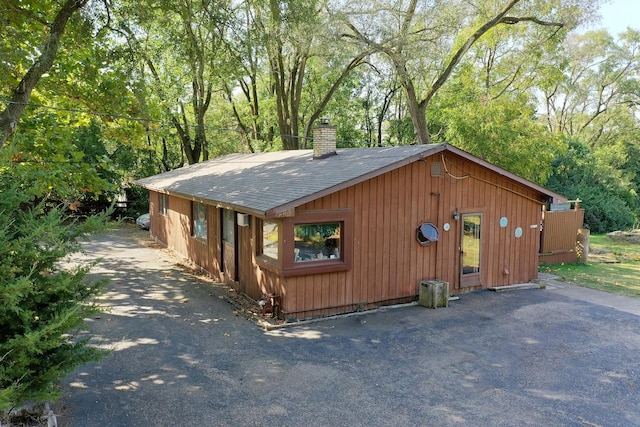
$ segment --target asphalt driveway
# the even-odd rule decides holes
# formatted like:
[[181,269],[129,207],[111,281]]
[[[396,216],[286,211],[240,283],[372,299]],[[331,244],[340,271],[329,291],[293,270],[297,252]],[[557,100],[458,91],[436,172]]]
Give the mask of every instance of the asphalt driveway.
[[64,397],[53,406],[59,426],[403,426],[424,425],[507,426],[544,425],[627,426],[640,425],[640,299],[615,299],[568,285],[499,293],[488,291],[467,294],[444,310],[410,306],[266,332],[242,316],[223,298],[228,289],[189,275],[175,265],[177,259],[148,242],[148,232],[124,226],[98,236],[86,245],[85,260],[102,257],[103,261],[94,269],[93,277],[109,277],[112,283],[104,301],[111,311],[89,321],[90,329],[102,346],[114,350],[100,362],[81,367],[64,381]]

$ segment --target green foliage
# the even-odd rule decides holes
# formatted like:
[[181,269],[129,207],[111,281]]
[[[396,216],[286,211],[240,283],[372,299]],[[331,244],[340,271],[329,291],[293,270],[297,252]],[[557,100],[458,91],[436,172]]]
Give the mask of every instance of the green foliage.
[[[89,193],[98,195],[111,188],[112,184],[101,177],[98,170],[109,170],[108,159],[103,156],[99,147],[91,147],[92,140],[85,141],[86,131],[80,130],[74,136],[74,127],[55,115],[46,112],[23,118],[19,130],[14,136],[10,146],[5,147],[6,155],[12,155],[12,174],[22,177],[18,180],[25,185],[25,189],[30,195],[40,197],[47,195],[57,200],[74,201]],[[74,140],[82,146],[76,147]]]
[[537,120],[533,103],[525,96],[506,94],[494,99],[474,81],[467,71],[456,77],[447,91],[443,91],[432,111],[429,115],[434,136],[434,142],[447,142],[487,161],[535,182],[543,184],[551,173],[551,162],[556,154],[563,151],[562,139],[546,130],[544,126]]
[[0,168],[0,390],[0,411],[6,411],[26,401],[39,402],[56,399],[61,394],[57,384],[64,376],[78,366],[101,356],[101,351],[88,345],[88,337],[81,336],[84,319],[93,315],[99,310],[94,301],[106,284],[102,282],[89,283],[85,278],[90,266],[82,266],[67,270],[59,264],[65,256],[80,249],[78,239],[87,233],[99,229],[103,221],[98,218],[91,218],[82,223],[73,222],[64,216],[60,208],[49,208],[44,202],[34,203],[34,198],[19,181],[19,175],[13,173],[14,164]]
[[625,187],[615,169],[609,165],[599,162],[593,150],[583,143],[574,140],[569,142],[569,148],[567,152],[556,157],[552,164],[553,174],[545,185],[550,189],[573,199],[579,198],[582,202],[581,207],[585,209],[585,223],[594,233],[602,233],[617,230],[623,230],[632,226],[637,219],[638,198],[633,189]]
[[294,231],[295,236],[311,241],[323,241],[329,237],[335,234],[338,229],[339,231],[340,225],[336,223],[332,223],[328,224],[297,225],[296,224]]
[[409,116],[406,116],[401,119],[390,119],[388,122],[388,145],[403,145],[415,142],[415,132],[413,124]]
[[140,215],[149,211],[149,191],[140,187],[132,186],[125,189],[125,193],[130,204],[128,208],[129,216],[133,218],[136,218]]

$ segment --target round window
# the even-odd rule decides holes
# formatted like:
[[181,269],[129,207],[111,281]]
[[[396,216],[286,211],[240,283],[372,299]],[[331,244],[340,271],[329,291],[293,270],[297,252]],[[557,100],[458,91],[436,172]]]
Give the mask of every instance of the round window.
[[439,232],[436,226],[431,223],[425,223],[420,224],[417,228],[417,240],[421,245],[426,246],[439,239]]

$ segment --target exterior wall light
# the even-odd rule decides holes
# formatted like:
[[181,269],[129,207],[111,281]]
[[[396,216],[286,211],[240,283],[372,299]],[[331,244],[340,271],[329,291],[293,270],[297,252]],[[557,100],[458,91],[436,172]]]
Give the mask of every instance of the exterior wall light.
[[458,221],[460,217],[459,213],[458,212],[456,208],[452,213],[452,218],[456,221]]

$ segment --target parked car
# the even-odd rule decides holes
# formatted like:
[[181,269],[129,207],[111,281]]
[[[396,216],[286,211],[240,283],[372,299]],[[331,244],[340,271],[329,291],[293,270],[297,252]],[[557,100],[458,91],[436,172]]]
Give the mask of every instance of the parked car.
[[148,230],[150,226],[150,215],[149,213],[145,213],[137,218],[136,220],[136,224],[143,229]]

